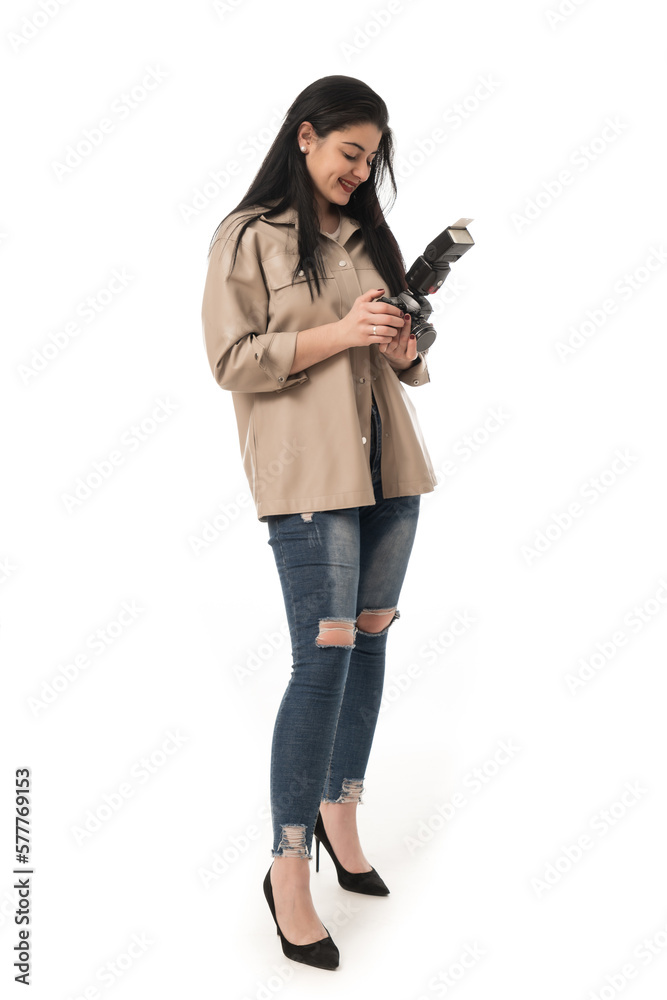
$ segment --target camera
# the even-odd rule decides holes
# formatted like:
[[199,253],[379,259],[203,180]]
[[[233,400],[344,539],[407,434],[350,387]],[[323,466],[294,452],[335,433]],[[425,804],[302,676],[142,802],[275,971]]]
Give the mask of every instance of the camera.
[[382,296],[374,300],[389,303],[411,314],[411,332],[415,334],[418,351],[424,351],[432,345],[437,335],[435,330],[428,320],[433,308],[425,296],[435,293],[441,286],[449,275],[451,263],[456,261],[475,243],[467,229],[467,225],[474,220],[467,218],[462,218],[443,231],[440,235],[427,246],[422,255],[418,257],[406,274],[408,288],[394,297]]

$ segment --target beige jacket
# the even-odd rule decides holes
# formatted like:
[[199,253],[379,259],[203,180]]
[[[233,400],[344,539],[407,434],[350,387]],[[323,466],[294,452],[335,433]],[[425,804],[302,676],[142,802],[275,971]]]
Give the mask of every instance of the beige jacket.
[[296,262],[297,210],[289,209],[268,221],[263,215],[246,228],[231,278],[227,277],[234,246],[235,223],[249,213],[233,213],[219,231],[209,259],[202,306],[203,338],[211,370],[219,386],[232,392],[243,464],[260,522],[270,515],[373,505],[375,501],[370,469],[371,423],[371,386],[382,421],[381,477],[384,498],[433,492],[437,481],[412,402],[402,383],[416,387],[430,381],[424,351],[412,368],[395,371],[376,345],[351,347],[290,376],[298,331],[338,321],[348,313],[357,297],[372,288],[386,288],[385,295],[397,295],[374,268],[365,248],[358,222],[343,214],[339,239],[321,234],[327,277],[320,297],[311,302],[303,270],[292,288],[291,278]]

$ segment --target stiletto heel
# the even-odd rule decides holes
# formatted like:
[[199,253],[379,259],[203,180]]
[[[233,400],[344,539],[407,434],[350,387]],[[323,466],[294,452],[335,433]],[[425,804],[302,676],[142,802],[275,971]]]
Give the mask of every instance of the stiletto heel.
[[344,888],[350,891],[366,894],[377,895],[388,895],[390,891],[382,879],[373,867],[370,872],[352,873],[346,870],[340,863],[330,843],[324,828],[321,812],[319,810],[314,830],[317,864],[316,871],[319,871],[319,845],[321,840],[335,865],[339,884]]
[[289,959],[318,968],[333,970],[339,966],[339,952],[327,929],[327,937],[315,942],[303,945],[295,945],[288,941],[283,934],[277,922],[273,892],[270,878],[271,866],[264,879],[263,890],[276,925],[277,933],[280,937],[284,955]]
[[319,837],[315,836],[316,844],[316,872],[319,872],[319,848],[320,842]]

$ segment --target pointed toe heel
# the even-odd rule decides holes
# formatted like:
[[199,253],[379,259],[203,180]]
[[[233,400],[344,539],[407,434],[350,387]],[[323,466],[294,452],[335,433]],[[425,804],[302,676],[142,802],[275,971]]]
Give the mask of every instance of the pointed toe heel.
[[319,810],[314,830],[316,846],[316,871],[319,871],[319,849],[321,841],[329,854],[336,868],[339,885],[346,890],[369,895],[386,896],[391,892],[373,867],[370,872],[352,873],[344,868],[339,861],[330,843],[324,827],[321,813]]
[[295,945],[286,939],[277,922],[273,892],[270,878],[271,866],[266,874],[263,885],[264,894],[276,925],[277,934],[280,938],[284,955],[293,961],[319,968],[330,970],[335,970],[339,965],[339,951],[327,929],[327,937],[315,942],[303,945]]

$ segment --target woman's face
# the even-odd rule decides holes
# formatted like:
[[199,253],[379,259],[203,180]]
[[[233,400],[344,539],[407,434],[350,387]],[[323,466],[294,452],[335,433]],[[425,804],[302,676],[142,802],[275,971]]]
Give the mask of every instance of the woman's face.
[[[382,133],[372,124],[355,125],[346,130],[332,132],[323,140],[317,140],[310,122],[303,122],[298,134],[299,153],[305,156],[306,164],[314,184],[316,197],[321,212],[330,213],[332,206],[343,206],[347,204],[356,186],[368,180],[372,163],[382,139]],[[301,146],[306,146],[306,153],[301,153]]]

